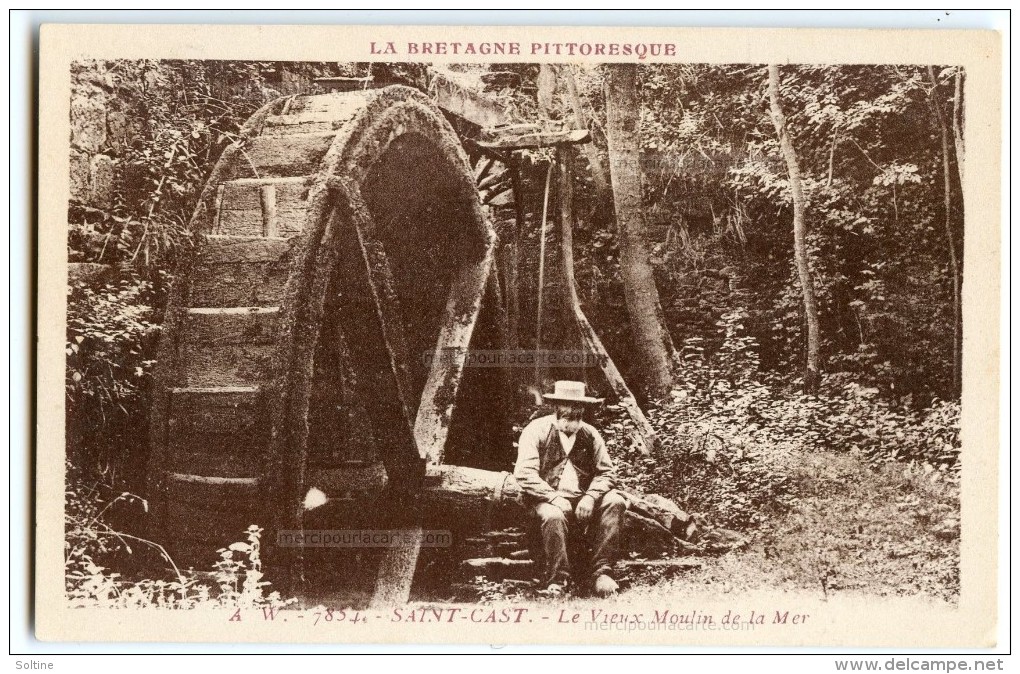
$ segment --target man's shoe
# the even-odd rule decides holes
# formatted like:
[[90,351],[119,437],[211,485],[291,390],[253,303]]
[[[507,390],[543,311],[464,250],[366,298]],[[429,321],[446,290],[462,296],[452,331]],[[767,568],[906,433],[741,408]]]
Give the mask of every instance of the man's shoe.
[[539,594],[549,597],[554,598],[562,597],[566,595],[567,589],[565,584],[557,583],[554,582],[547,585],[543,589],[539,591]]
[[594,590],[595,594],[601,597],[606,597],[614,595],[618,592],[619,586],[617,582],[607,574],[601,574],[595,579],[594,586]]

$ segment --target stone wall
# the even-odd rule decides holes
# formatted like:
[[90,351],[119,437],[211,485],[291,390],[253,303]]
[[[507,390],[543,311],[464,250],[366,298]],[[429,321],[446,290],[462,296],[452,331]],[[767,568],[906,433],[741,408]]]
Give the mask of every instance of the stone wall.
[[142,126],[138,120],[132,122],[123,111],[123,102],[117,95],[113,77],[104,64],[93,62],[79,65],[72,71],[72,97],[70,107],[70,192],[72,201],[105,211],[111,206],[114,194],[115,166],[113,154],[131,141],[131,136]]
[[[114,204],[116,158],[121,150],[131,143],[134,137],[145,130],[147,120],[129,114],[133,86],[158,85],[151,70],[141,79],[154,78],[150,81],[131,82],[129,86],[123,86],[120,79],[124,75],[117,62],[90,61],[74,63],[71,70],[70,140],[70,191],[72,202],[106,211]],[[316,88],[314,78],[347,74],[356,70],[353,64],[321,63],[266,63],[261,68],[264,79],[265,93],[269,97],[313,92]],[[234,84],[210,81],[215,94],[227,98]]]

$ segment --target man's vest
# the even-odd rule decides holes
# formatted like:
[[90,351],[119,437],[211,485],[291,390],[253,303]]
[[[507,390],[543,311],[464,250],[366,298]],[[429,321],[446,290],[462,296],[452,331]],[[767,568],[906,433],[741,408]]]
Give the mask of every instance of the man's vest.
[[[553,488],[557,488],[568,457],[561,444],[558,431],[554,422],[546,436],[539,445],[539,455],[540,461],[539,474],[542,479]],[[579,489],[583,492],[587,490],[595,473],[594,435],[583,423],[576,433],[576,437],[569,458],[577,473]]]

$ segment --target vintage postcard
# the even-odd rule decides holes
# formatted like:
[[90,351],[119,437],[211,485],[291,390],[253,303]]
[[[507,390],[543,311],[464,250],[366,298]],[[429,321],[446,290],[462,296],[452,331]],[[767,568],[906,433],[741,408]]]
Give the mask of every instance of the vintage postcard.
[[1001,44],[996,32],[505,27],[45,25],[41,31],[36,635],[46,641],[136,641],[784,646],[933,648],[995,646],[997,613]]

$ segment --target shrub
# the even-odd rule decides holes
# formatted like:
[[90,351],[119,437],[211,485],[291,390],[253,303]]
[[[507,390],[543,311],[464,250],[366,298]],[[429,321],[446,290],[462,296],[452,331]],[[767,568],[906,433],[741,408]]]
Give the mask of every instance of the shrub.
[[[135,276],[128,277],[99,288],[81,286],[69,291],[67,321],[65,387],[67,410],[67,452],[77,465],[104,474],[124,466],[128,455],[137,446],[139,426],[145,426],[145,394],[154,363],[155,337],[158,330],[150,303],[152,284]],[[117,475],[107,476],[111,482],[117,482]]]
[[[745,312],[738,310],[724,315],[718,324],[724,339],[712,350],[699,337],[686,340],[678,362],[679,384],[666,399],[650,410],[649,416],[662,444],[655,457],[642,457],[632,449],[617,449],[623,456],[621,476],[626,485],[670,497],[689,510],[702,513],[720,525],[744,529],[762,524],[771,514],[789,509],[797,497],[791,471],[794,452],[826,450],[859,454],[875,465],[898,461],[915,463],[944,472],[959,471],[959,403],[936,400],[920,411],[882,396],[878,389],[861,386],[844,374],[825,376],[819,394],[807,396],[798,390],[799,381],[789,382],[760,369],[757,341],[744,332]],[[609,437],[619,444],[624,425],[619,418],[604,421]]]

